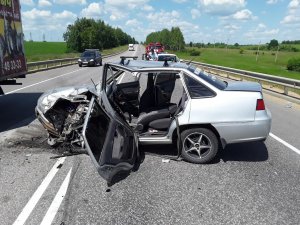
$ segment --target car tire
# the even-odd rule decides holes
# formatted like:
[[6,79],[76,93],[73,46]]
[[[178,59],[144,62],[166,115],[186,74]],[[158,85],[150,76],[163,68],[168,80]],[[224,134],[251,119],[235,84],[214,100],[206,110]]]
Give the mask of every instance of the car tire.
[[100,62],[100,66],[102,66],[102,59]]
[[83,65],[79,64],[78,63],[79,67],[83,67],[81,66]]
[[189,162],[197,164],[202,164],[210,162],[216,155],[218,151],[219,146],[219,142],[217,136],[210,130],[206,128],[196,128],[192,129],[184,130],[181,134],[181,155],[183,159]]

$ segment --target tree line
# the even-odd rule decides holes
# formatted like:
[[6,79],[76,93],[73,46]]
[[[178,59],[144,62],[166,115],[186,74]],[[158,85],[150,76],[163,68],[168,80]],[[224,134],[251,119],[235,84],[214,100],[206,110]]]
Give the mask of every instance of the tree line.
[[153,32],[147,35],[146,40],[146,44],[148,44],[151,42],[158,42],[162,43],[165,47],[165,49],[176,50],[180,50],[184,49],[185,43],[183,35],[179,27],[172,27],[171,30],[165,29],[162,30],[157,32]]
[[68,26],[66,31],[63,35],[64,40],[66,41],[68,50],[73,51],[81,52],[85,49],[89,49],[94,48],[102,50],[132,43],[136,43],[135,39],[123,31],[119,28],[114,28],[104,22],[105,21],[83,18],[78,18],[75,23]]

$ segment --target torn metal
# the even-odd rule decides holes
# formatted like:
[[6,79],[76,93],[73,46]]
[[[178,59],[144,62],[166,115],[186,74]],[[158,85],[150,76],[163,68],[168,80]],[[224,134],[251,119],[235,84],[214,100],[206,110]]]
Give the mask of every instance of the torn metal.
[[52,146],[57,146],[63,142],[71,144],[71,146],[76,147],[83,147],[84,144],[82,136],[82,130],[85,116],[88,110],[88,106],[91,99],[93,95],[97,97],[97,89],[93,86],[81,86],[77,87],[72,87],[60,88],[49,91],[45,93],[39,98],[36,109],[36,113],[37,117],[44,127],[48,132],[48,144]]

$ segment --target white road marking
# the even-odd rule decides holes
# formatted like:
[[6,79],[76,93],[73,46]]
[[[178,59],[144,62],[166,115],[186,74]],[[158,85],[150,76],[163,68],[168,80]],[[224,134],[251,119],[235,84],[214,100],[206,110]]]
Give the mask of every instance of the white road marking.
[[300,155],[300,150],[293,146],[288,143],[275,135],[271,133],[269,135],[276,140],[292,150],[293,151]]
[[83,69],[79,69],[77,70],[63,74],[46,80],[43,80],[43,81],[33,84],[17,89],[16,90],[5,93],[5,95],[6,95],[17,92],[24,89],[34,86],[38,85],[42,83],[49,82],[47,81],[53,80],[57,78],[65,76],[76,72],[80,70],[84,70]]
[[36,205],[43,194],[47,188],[59,169],[60,164],[63,164],[64,160],[65,162],[66,157],[61,157],[63,158],[58,159],[43,181],[35,192],[30,199],[19,215],[18,217],[13,224],[14,225],[23,225],[26,221]]
[[69,185],[72,168],[71,168],[68,173],[62,184],[59,189],[48,210],[42,221],[40,225],[51,225],[53,220],[54,219],[59,208],[65,196]]

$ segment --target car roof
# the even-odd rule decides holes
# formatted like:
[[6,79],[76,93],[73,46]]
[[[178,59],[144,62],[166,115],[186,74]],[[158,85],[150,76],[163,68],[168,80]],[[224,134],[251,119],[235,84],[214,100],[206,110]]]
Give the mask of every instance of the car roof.
[[167,53],[159,53],[158,56],[177,56],[175,54]]
[[184,63],[176,62],[169,62],[168,60],[168,66],[164,66],[165,62],[163,61],[155,61],[137,60],[132,60],[128,59],[130,60],[125,60],[123,65],[121,62],[115,63],[107,63],[112,66],[123,67],[128,68],[126,69],[136,71],[149,68],[150,69],[159,69],[174,68],[178,68],[187,69],[188,67],[188,65]]

